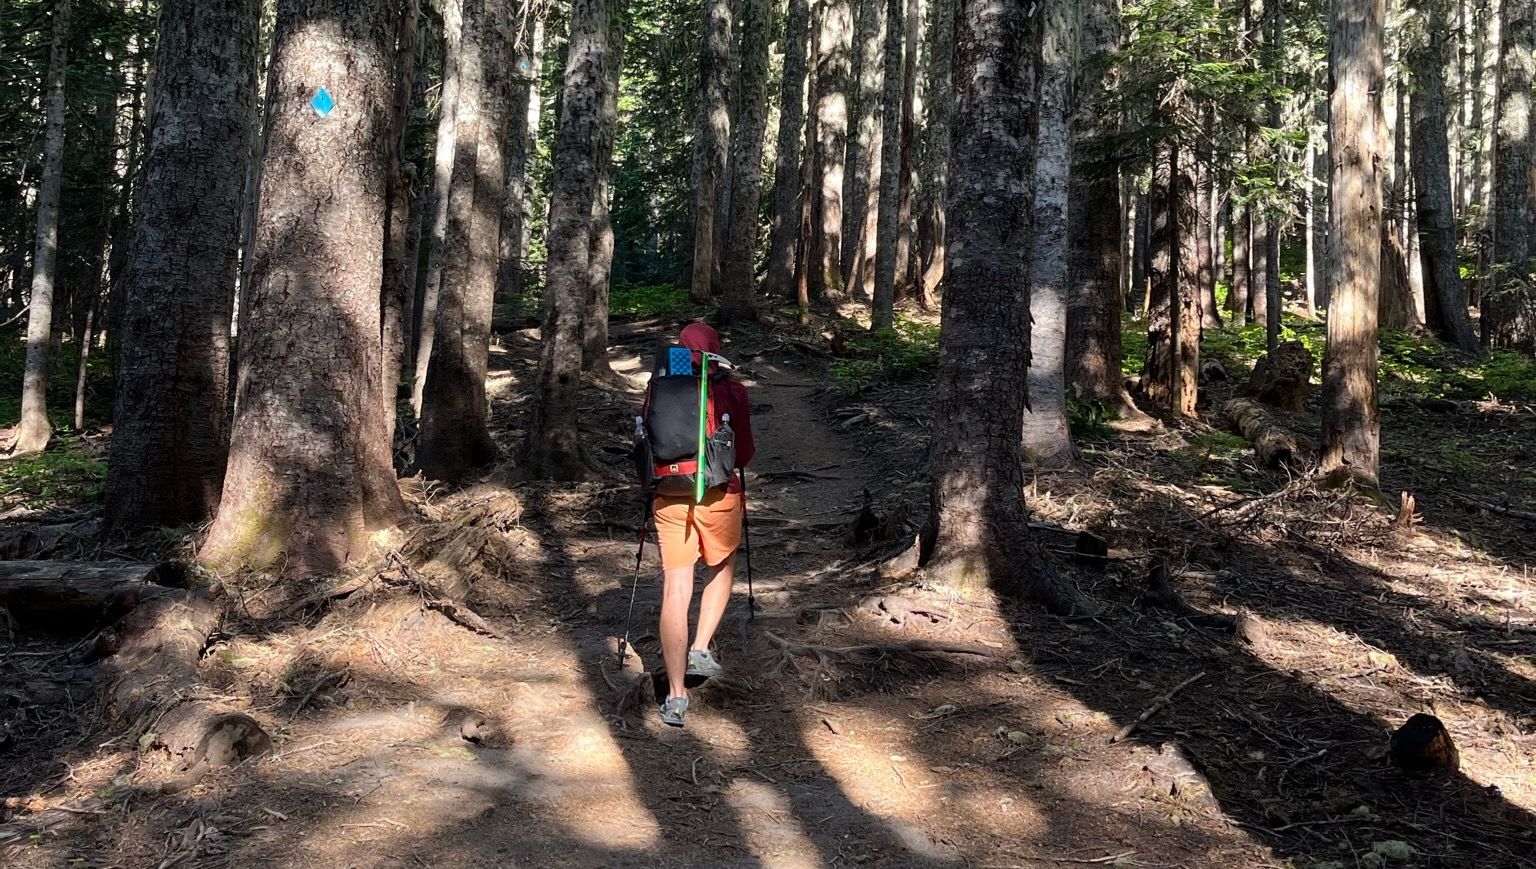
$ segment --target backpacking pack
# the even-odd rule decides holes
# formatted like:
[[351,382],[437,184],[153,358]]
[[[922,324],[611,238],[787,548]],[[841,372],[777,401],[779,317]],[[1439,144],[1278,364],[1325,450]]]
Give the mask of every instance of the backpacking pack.
[[735,472],[735,440],[728,413],[717,418],[709,388],[713,370],[730,370],[732,366],[723,356],[668,344],[660,349],[641,415],[636,420],[633,456],[640,484],[646,493],[672,497],[693,497],[696,502],[703,502],[706,491],[728,485]]

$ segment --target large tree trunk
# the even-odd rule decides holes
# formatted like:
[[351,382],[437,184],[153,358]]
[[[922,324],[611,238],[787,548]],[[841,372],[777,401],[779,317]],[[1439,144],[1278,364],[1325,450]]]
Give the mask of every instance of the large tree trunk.
[[700,90],[694,149],[694,185],[693,258],[691,272],[691,296],[698,303],[711,299],[717,259],[720,253],[716,248],[716,220],[724,221],[727,216],[718,213],[721,193],[720,186],[725,183],[730,135],[730,117],[727,92],[732,36],[732,12],[730,0],[706,0],[704,7],[705,18],[699,60]]
[[1215,172],[1210,153],[1202,149],[1197,160],[1197,225],[1198,267],[1197,284],[1202,328],[1218,329],[1222,326],[1216,296],[1216,269],[1215,230],[1218,220],[1214,193],[1215,181]]
[[530,166],[536,150],[541,104],[539,85],[542,78],[544,34],[544,19],[540,17],[525,23],[514,51],[517,71],[513,80],[507,139],[506,174],[506,191],[500,234],[500,262],[496,298],[511,301],[524,292],[531,206]]
[[1154,210],[1152,244],[1154,248],[1146,362],[1143,377],[1143,388],[1149,400],[1177,415],[1194,416],[1197,396],[1199,335],[1200,327],[1198,277],[1199,264],[1196,192],[1191,170],[1192,153],[1177,146],[1166,146],[1154,169],[1152,195]]
[[740,74],[738,79],[741,98],[733,147],[733,185],[727,237],[722,266],[723,292],[718,316],[721,322],[728,324],[753,321],[757,317],[754,301],[754,272],[758,237],[763,148],[767,122],[768,104],[767,85],[773,4],[765,0],[742,0],[742,42]]
[[52,432],[46,406],[46,397],[52,340],[53,315],[59,234],[58,230],[66,122],[66,81],[72,0],[54,0],[52,40],[47,78],[45,118],[45,139],[36,209],[35,247],[26,339],[27,344],[20,417],[13,445],[13,454],[40,452],[48,445]]
[[1108,111],[1104,97],[1113,70],[1106,60],[1119,50],[1122,29],[1115,0],[1094,0],[1084,8],[1082,58],[1077,88],[1080,98],[1073,117],[1074,148],[1068,202],[1068,246],[1067,373],[1070,386],[1085,400],[1102,405],[1108,412],[1124,419],[1142,416],[1124,387],[1121,321],[1125,303],[1121,280],[1124,233],[1121,226],[1119,164],[1098,156],[1106,152],[1101,143],[1119,133],[1114,112]]
[[1443,36],[1447,28],[1446,0],[1415,0],[1412,8],[1423,24],[1407,59],[1417,83],[1411,103],[1413,135],[1412,161],[1415,184],[1417,220],[1425,277],[1427,311],[1437,314],[1426,318],[1442,338],[1470,353],[1478,353],[1479,343],[1468,314],[1465,293],[1460,276],[1448,144],[1444,123],[1446,117],[1444,71],[1446,57]]
[[203,522],[218,508],[227,458],[231,314],[236,285],[244,182],[255,103],[252,73],[257,63],[259,6],[256,0],[163,0],[152,107],[153,122],[145,160],[136,224],[128,255],[114,425],[106,491],[107,523],[114,529]]
[[886,0],[884,60],[884,108],[881,114],[880,146],[876,150],[882,161],[879,174],[880,190],[877,198],[878,218],[872,326],[876,330],[890,328],[894,322],[895,282],[897,269],[901,154],[900,138],[902,115],[904,29],[903,24],[904,0]]
[[868,0],[857,5],[852,57],[853,63],[851,114],[843,192],[844,206],[841,245],[841,267],[848,293],[868,299],[876,285],[878,229],[883,170],[882,166],[884,117],[892,103],[885,99],[886,70],[883,51],[886,37],[895,27],[888,23],[888,0]]
[[390,133],[390,169],[387,182],[387,220],[381,293],[382,321],[382,408],[385,428],[394,439],[399,390],[412,327],[412,310],[414,306],[414,283],[408,259],[410,231],[413,222],[411,172],[408,162],[408,137],[415,77],[415,62],[420,0],[400,0],[397,21],[393,100]]
[[768,299],[793,298],[797,261],[802,199],[810,194],[803,185],[801,166],[803,153],[810,9],[809,0],[789,0],[782,48],[784,60],[773,194],[774,202],[763,292]]
[[1536,297],[1530,284],[1530,206],[1528,188],[1532,157],[1528,134],[1532,117],[1531,92],[1536,64],[1536,10],[1530,0],[1503,0],[1500,6],[1499,87],[1493,175],[1493,262],[1497,271],[1494,285],[1483,298],[1482,327],[1484,340],[1490,347],[1536,350]]
[[499,233],[505,194],[504,152],[511,65],[508,29],[512,19],[507,0],[463,0],[463,44],[458,66],[459,80],[454,137],[456,152],[450,196],[450,215],[435,334],[423,400],[417,464],[429,479],[460,481],[495,459],[497,451],[490,434],[486,383],[493,302],[498,271]]
[[815,112],[815,157],[812,192],[815,197],[809,278],[811,294],[830,305],[840,304],[846,297],[841,266],[844,173],[849,122],[847,92],[850,69],[850,38],[852,27],[852,13],[847,0],[823,0],[816,8],[816,72],[814,82]]
[[946,208],[951,149],[950,122],[953,102],[945,97],[951,93],[955,28],[955,0],[930,0],[932,13],[930,28],[932,48],[929,57],[928,77],[924,100],[928,115],[925,180],[925,202],[922,208],[920,252],[920,295],[925,307],[935,307],[946,266]]
[[1031,193],[1034,164],[1035,72],[1041,45],[1041,18],[1022,0],[961,0],[956,35],[955,143],[948,211],[952,248],[943,317],[932,450],[931,509],[920,549],[930,577],[959,590],[978,591],[988,588],[1029,597],[1062,614],[1092,610],[1091,604],[1056,572],[1033,538],[1024,506],[1021,441],[1030,351],[1028,282],[1033,216]]
[[1038,114],[1037,158],[1035,162],[1032,246],[1029,279],[1029,305],[1031,328],[1028,390],[1022,444],[1025,461],[1038,467],[1060,467],[1072,464],[1073,450],[1066,405],[1066,362],[1068,275],[1068,192],[1073,153],[1071,130],[1073,79],[1077,63],[1081,19],[1076,0],[1046,0],[1040,12],[1043,18]]
[[1386,0],[1333,0],[1330,15],[1330,63],[1334,82],[1331,100],[1330,148],[1334,159],[1331,187],[1333,224],[1330,238],[1332,291],[1324,365],[1322,408],[1322,471],[1334,482],[1352,481],[1374,489],[1377,485],[1380,427],[1376,393],[1378,360],[1377,303],[1381,280],[1382,180],[1379,173],[1385,159],[1385,139],[1380,98],[1385,83],[1383,37]]
[[914,219],[916,179],[915,172],[917,142],[916,138],[917,84],[917,55],[920,49],[921,12],[919,0],[906,0],[902,96],[900,103],[902,116],[901,120],[897,217],[895,295],[897,303],[911,298],[918,269]]
[[1250,302],[1253,269],[1252,252],[1252,208],[1246,201],[1240,201],[1233,208],[1232,229],[1233,263],[1230,289],[1226,307],[1230,315],[1230,324],[1239,329],[1246,327],[1248,320],[1247,314]]
[[623,4],[614,3],[607,42],[611,50],[611,62],[606,65],[599,129],[599,138],[589,254],[586,311],[583,318],[583,370],[601,378],[612,378],[613,370],[608,356],[609,334],[609,308],[613,270],[614,234],[611,217],[611,173],[617,124],[618,102],[626,25]]
[[416,342],[412,406],[419,417],[423,409],[423,396],[434,343],[448,229],[450,200],[457,146],[455,140],[456,123],[455,116],[460,86],[459,66],[462,52],[464,0],[442,0],[444,55],[439,105],[440,113],[435,141],[434,172],[427,214],[430,220],[427,236],[426,266],[419,310],[419,330]]
[[570,33],[558,131],[555,146],[547,242],[548,266],[546,314],[534,412],[522,451],[519,472],[526,477],[570,480],[585,477],[590,466],[579,433],[578,393],[581,383],[583,321],[589,276],[590,228],[601,146],[601,118],[613,49],[608,43],[613,0],[574,0],[571,10]]
[[[1280,277],[1281,217],[1272,213],[1264,223],[1264,314],[1262,318],[1266,325],[1266,345],[1269,352],[1273,353],[1279,343],[1283,312]],[[1276,80],[1283,79],[1282,60],[1282,21],[1283,11],[1280,0],[1264,0],[1267,19],[1267,33],[1264,43],[1265,67]],[[1277,131],[1283,127],[1278,99],[1271,98],[1266,105],[1267,125]],[[1272,143],[1270,147],[1275,165],[1275,183],[1278,190],[1284,180],[1278,145]],[[1260,314],[1256,306],[1256,317]]]
[[[393,525],[404,511],[390,459],[389,433],[382,429],[380,306],[389,144],[379,131],[388,129],[394,52],[393,7],[385,0],[281,0],[277,8],[260,225],[255,243],[249,334],[242,337],[241,368],[223,501],[200,558],[217,569],[284,567],[290,576],[332,571],[366,550],[370,530]],[[314,82],[328,82],[335,108],[318,123]],[[331,74],[338,62],[349,71],[343,78]]]

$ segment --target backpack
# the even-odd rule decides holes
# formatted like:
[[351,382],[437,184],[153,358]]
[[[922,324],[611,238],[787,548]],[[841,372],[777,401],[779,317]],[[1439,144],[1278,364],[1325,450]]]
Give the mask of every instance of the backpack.
[[[646,494],[670,497],[691,497],[701,502],[706,491],[728,485],[735,472],[735,441],[727,413],[717,423],[710,388],[710,367],[729,370],[731,365],[724,357],[669,344],[659,351],[641,416],[636,417],[633,456],[640,485]],[[700,409],[705,411],[701,428]]]

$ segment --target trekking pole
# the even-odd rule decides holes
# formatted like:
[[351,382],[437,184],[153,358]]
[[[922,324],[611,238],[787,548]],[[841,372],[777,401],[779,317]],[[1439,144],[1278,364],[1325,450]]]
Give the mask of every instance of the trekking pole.
[[631,596],[625,622],[624,634],[619,647],[618,664],[621,670],[625,662],[630,644],[630,637],[638,590],[638,582],[643,559],[644,546],[646,542],[651,518],[650,504],[647,500],[640,528],[639,541],[636,554],[634,572],[632,580]]
[[746,567],[749,595],[748,599],[749,621],[755,620],[757,605],[753,588],[753,577],[751,553],[750,532],[747,503],[748,499],[745,469],[741,468],[739,473],[742,489],[743,521],[743,538],[745,546]]

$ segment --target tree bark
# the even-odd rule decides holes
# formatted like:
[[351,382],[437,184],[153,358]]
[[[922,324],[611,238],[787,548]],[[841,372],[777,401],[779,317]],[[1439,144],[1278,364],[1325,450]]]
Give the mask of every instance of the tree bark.
[[72,0],[55,0],[52,16],[52,41],[47,75],[44,148],[37,199],[35,245],[26,338],[27,344],[20,417],[12,449],[12,455],[41,452],[51,440],[52,428],[47,412],[46,401],[52,339],[55,280],[58,266],[59,206],[62,187],[66,116],[66,85],[72,4]]
[[1233,248],[1233,266],[1230,291],[1227,303],[1231,324],[1238,329],[1246,327],[1248,320],[1247,314],[1250,302],[1253,269],[1252,254],[1252,207],[1245,201],[1241,201],[1234,207],[1232,232]]
[[489,432],[489,409],[485,388],[495,287],[498,273],[499,233],[505,194],[504,154],[509,94],[511,8],[507,0],[463,0],[463,42],[458,66],[459,86],[455,115],[455,157],[435,336],[423,399],[417,465],[430,480],[462,481],[495,459],[497,451]]
[[884,88],[884,108],[880,115],[880,146],[874,150],[881,159],[878,197],[874,197],[878,210],[872,328],[878,330],[893,327],[898,249],[901,152],[900,136],[903,113],[901,99],[903,92],[905,34],[904,21],[904,0],[886,0],[883,84]]
[[852,58],[851,114],[843,189],[844,206],[841,245],[841,267],[847,291],[860,298],[869,298],[876,285],[878,230],[883,171],[884,117],[892,103],[887,99],[885,53],[886,39],[894,26],[889,23],[888,0],[867,0],[856,5]]
[[456,125],[455,116],[460,84],[459,66],[462,53],[464,0],[442,0],[441,10],[444,41],[442,81],[439,100],[440,112],[435,142],[434,171],[428,210],[430,221],[427,237],[426,270],[421,296],[419,334],[416,341],[412,406],[419,417],[423,411],[423,398],[435,337],[440,292],[443,276],[445,247],[449,222],[450,191],[452,187],[455,161],[458,150],[455,140]]
[[1154,169],[1151,198],[1153,206],[1151,289],[1147,354],[1143,377],[1143,389],[1149,400],[1177,415],[1195,416],[1199,365],[1198,358],[1200,325],[1198,279],[1199,262],[1196,220],[1198,212],[1194,181],[1190,174],[1191,152],[1178,146],[1164,146]]
[[599,126],[596,185],[592,213],[586,310],[583,320],[583,370],[601,378],[613,377],[613,370],[608,356],[609,334],[609,312],[614,256],[614,232],[611,217],[611,177],[617,122],[619,92],[626,24],[624,7],[616,2],[612,8],[607,42],[611,50],[611,62],[606,65]]
[[812,192],[815,198],[811,244],[811,266],[808,270],[811,295],[834,307],[846,299],[846,293],[841,266],[844,179],[849,120],[847,92],[850,69],[850,39],[852,27],[852,15],[848,0],[824,0],[816,6],[815,157]]
[[530,166],[536,151],[541,104],[539,84],[542,79],[545,23],[541,16],[530,22],[525,20],[519,43],[515,46],[516,70],[513,81],[507,138],[505,198],[500,235],[500,261],[497,291],[497,299],[511,300],[524,293],[531,207]]
[[723,325],[755,321],[757,317],[754,299],[756,282],[754,276],[759,228],[763,147],[767,124],[768,102],[767,82],[773,5],[766,0],[742,0],[741,13],[742,42],[740,71],[738,79],[741,99],[733,145],[733,186],[726,244],[722,259],[723,291],[718,316]]
[[1033,216],[1030,190],[1034,167],[1035,69],[1040,57],[1041,19],[1023,0],[961,0],[956,37],[955,140],[948,211],[953,242],[941,333],[936,421],[932,444],[931,508],[921,547],[922,561],[932,579],[960,590],[978,591],[989,588],[1034,599],[1059,613],[1090,612],[1093,605],[1057,573],[1033,537],[1024,503],[1021,441],[1030,351],[1028,280]]
[[106,525],[115,530],[206,521],[217,509],[227,461],[230,329],[237,274],[243,189],[255,103],[253,71],[257,62],[259,7],[255,0],[164,0],[152,98],[154,123],[148,141],[134,233],[126,260],[125,297],[114,422],[106,490]]
[[1121,280],[1123,238],[1119,186],[1120,165],[1103,142],[1119,134],[1115,113],[1106,110],[1106,97],[1113,83],[1112,68],[1106,61],[1119,50],[1122,34],[1118,7],[1114,0],[1094,0],[1084,6],[1082,59],[1076,91],[1080,96],[1072,118],[1074,144],[1068,203],[1068,244],[1067,373],[1069,385],[1082,399],[1099,404],[1118,418],[1142,417],[1124,386],[1121,324],[1125,301]]
[[916,178],[915,173],[917,141],[916,125],[917,97],[917,55],[920,49],[921,7],[919,0],[906,0],[902,95],[900,102],[902,116],[901,120],[897,217],[895,299],[899,303],[912,298],[918,269],[914,219]]
[[1385,0],[1333,0],[1330,13],[1330,67],[1332,71],[1330,146],[1334,161],[1331,184],[1333,222],[1330,236],[1332,293],[1324,365],[1322,408],[1322,472],[1334,483],[1351,482],[1374,489],[1378,480],[1380,423],[1376,389],[1378,364],[1377,303],[1381,279],[1382,189],[1386,142],[1380,102],[1384,84],[1384,38]]
[[1530,124],[1532,119],[1531,92],[1536,64],[1536,9],[1529,0],[1502,0],[1500,7],[1501,30],[1498,67],[1499,87],[1493,175],[1493,261],[1496,272],[1493,286],[1484,294],[1482,317],[1483,339],[1491,347],[1536,351],[1536,298],[1530,282],[1530,207],[1528,183],[1531,172]]
[[390,132],[390,165],[387,183],[387,220],[381,293],[383,352],[381,398],[383,425],[393,444],[401,379],[408,347],[414,301],[414,284],[407,258],[412,217],[412,188],[407,143],[415,78],[415,62],[420,0],[400,0],[395,41],[393,98]]
[[1081,17],[1076,0],[1046,0],[1040,11],[1043,21],[1038,111],[1037,158],[1035,162],[1032,246],[1029,279],[1029,304],[1031,328],[1028,388],[1022,445],[1025,461],[1037,467],[1065,467],[1073,462],[1073,448],[1066,407],[1066,363],[1068,279],[1068,194],[1073,154],[1071,132],[1073,81],[1079,49]]
[[581,442],[577,399],[581,381],[583,320],[589,279],[590,229],[601,140],[601,116],[612,53],[608,40],[613,0],[574,0],[571,10],[570,33],[558,131],[555,144],[548,237],[547,307],[534,410],[519,462],[519,473],[525,477],[564,480],[586,477],[590,463]]
[[[1272,353],[1279,343],[1283,312],[1280,278],[1280,240],[1281,221],[1279,215],[1269,214],[1264,225],[1264,310],[1262,318],[1266,325],[1266,347]],[[1264,0],[1267,19],[1267,35],[1264,42],[1265,67],[1276,80],[1282,78],[1282,21],[1283,11],[1280,0]],[[1267,123],[1271,129],[1281,130],[1282,122],[1278,100],[1271,97],[1266,106]],[[1274,165],[1276,189],[1280,189],[1283,182],[1283,168],[1275,145],[1270,145]],[[1257,306],[1254,314],[1259,317]]]
[[784,60],[773,194],[774,203],[770,232],[770,244],[762,290],[768,299],[790,298],[794,296],[801,201],[808,193],[803,184],[801,166],[803,154],[810,10],[809,0],[789,0],[782,48]]
[[[282,567],[289,576],[330,572],[365,551],[370,531],[395,524],[404,510],[390,459],[389,437],[380,424],[381,367],[380,306],[389,144],[379,131],[388,129],[394,48],[393,7],[385,0],[280,0],[276,18],[261,215],[255,246],[249,327],[243,351],[223,501],[199,558],[217,570]],[[335,108],[322,118],[311,103],[321,85],[332,93]],[[333,75],[337,63],[345,64],[347,76]]]
[[690,291],[695,302],[706,302],[712,297],[716,263],[720,253],[716,248],[716,221],[725,219],[725,214],[718,214],[720,186],[726,182],[727,163],[730,138],[730,121],[727,91],[732,37],[732,10],[730,0],[706,0],[704,6],[705,18],[699,60],[700,90],[694,159],[694,236]]
[[1196,174],[1198,178],[1197,191],[1197,233],[1198,261],[1197,286],[1199,295],[1201,328],[1216,329],[1222,325],[1216,300],[1216,261],[1214,228],[1218,222],[1214,199],[1214,169],[1209,151],[1202,151],[1197,159]]
[[1223,406],[1223,412],[1226,417],[1254,447],[1255,452],[1265,468],[1278,469],[1292,465],[1299,452],[1294,436],[1287,430],[1276,422],[1265,406],[1253,400],[1240,398],[1230,400]]
[[928,115],[926,128],[927,138],[923,213],[919,260],[921,285],[919,292],[925,308],[936,307],[946,265],[946,213],[948,180],[951,150],[951,123],[952,101],[943,97],[952,93],[955,31],[955,0],[930,0],[932,15],[930,27],[932,49],[930,53],[925,103]]
[[1460,275],[1448,143],[1443,120],[1446,116],[1444,71],[1446,58],[1443,34],[1447,32],[1446,0],[1415,0],[1411,8],[1423,22],[1408,56],[1408,65],[1414,72],[1416,86],[1411,103],[1413,135],[1412,163],[1415,181],[1417,222],[1424,268],[1427,313],[1437,314],[1426,318],[1443,339],[1474,355],[1481,349],[1468,315],[1465,292]]

